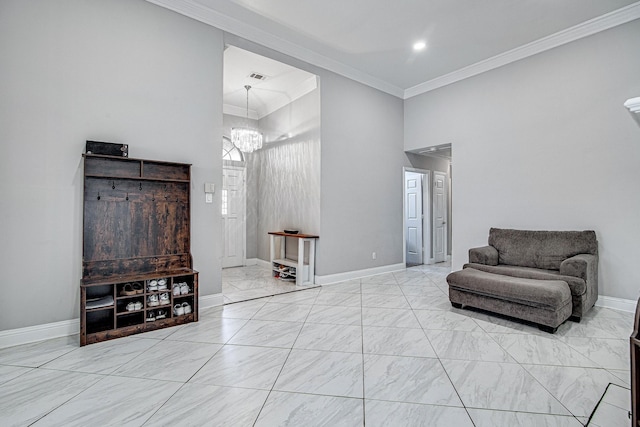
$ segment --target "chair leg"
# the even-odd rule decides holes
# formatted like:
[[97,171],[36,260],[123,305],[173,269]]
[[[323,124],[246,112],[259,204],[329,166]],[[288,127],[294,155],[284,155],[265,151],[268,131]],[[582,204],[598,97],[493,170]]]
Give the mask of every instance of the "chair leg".
[[569,320],[570,320],[576,323],[580,323],[581,319],[581,317],[577,316],[570,316]]
[[543,331],[548,333],[553,334],[557,331],[558,327],[554,327],[543,325],[539,325],[539,329]]
[[461,309],[462,308],[462,304],[453,302],[451,302],[451,305],[455,308]]

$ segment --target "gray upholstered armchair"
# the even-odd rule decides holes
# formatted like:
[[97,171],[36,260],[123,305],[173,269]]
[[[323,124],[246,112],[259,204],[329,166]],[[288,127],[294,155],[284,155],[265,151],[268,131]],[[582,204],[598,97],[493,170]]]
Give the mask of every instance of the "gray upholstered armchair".
[[572,300],[572,320],[578,321],[596,302],[598,295],[598,244],[594,231],[534,231],[491,228],[489,235],[489,246],[469,249],[469,263],[463,266],[486,272],[514,277],[542,280],[559,280],[567,283],[571,292]]

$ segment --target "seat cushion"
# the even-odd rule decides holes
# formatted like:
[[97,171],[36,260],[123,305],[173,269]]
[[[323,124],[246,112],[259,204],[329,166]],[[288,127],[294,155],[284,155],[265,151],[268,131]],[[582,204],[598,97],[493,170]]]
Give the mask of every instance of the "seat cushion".
[[540,280],[508,276],[499,274],[490,273],[472,268],[467,268],[452,273],[447,276],[447,281],[451,289],[457,290],[508,301],[528,306],[553,310],[557,310],[571,302],[571,293],[566,282],[559,280]]
[[586,292],[586,284],[584,280],[578,277],[561,275],[559,271],[551,270],[546,270],[528,267],[522,267],[502,265],[494,266],[473,263],[465,264],[463,268],[470,268],[496,274],[508,275],[508,276],[542,280],[560,280],[566,282],[574,296],[583,296]]

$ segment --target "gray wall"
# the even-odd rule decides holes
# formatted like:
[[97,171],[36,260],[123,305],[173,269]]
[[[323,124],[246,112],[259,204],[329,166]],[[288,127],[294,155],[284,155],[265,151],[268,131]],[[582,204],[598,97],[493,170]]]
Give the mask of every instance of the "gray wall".
[[[321,233],[317,263],[317,275],[326,275],[402,263],[403,258],[402,231],[402,168],[407,159],[403,151],[403,101],[397,98],[332,73],[321,73],[322,105],[322,158]],[[377,260],[372,260],[372,252],[377,252]]]
[[[259,120],[259,128],[264,134],[266,142],[263,149],[250,154],[249,167],[257,179],[258,193],[257,257],[269,261],[270,253],[268,232],[286,229],[295,229],[308,234],[320,234],[320,91],[317,89]],[[297,249],[287,255],[293,258],[297,258]],[[297,242],[292,241],[287,249],[295,249]],[[287,133],[292,136],[283,138]]]
[[3,146],[0,161],[0,223],[3,308],[0,312],[0,331],[79,317],[79,290],[82,256],[82,172],[81,157],[86,139],[127,142],[133,157],[193,163],[192,208],[192,251],[196,270],[200,271],[201,295],[220,293],[220,244],[216,242],[221,225],[219,192],[213,204],[204,204],[203,182],[221,184],[222,68],[223,37],[220,31],[141,0],[93,0],[37,1],[5,0],[0,3],[0,137]]
[[598,235],[600,256],[600,295],[637,300],[640,272],[636,267],[640,254],[638,243],[640,239],[640,193],[637,188],[640,181],[640,127],[623,106],[625,99],[640,96],[640,56],[638,52],[640,20],[629,23],[405,101],[405,150],[414,150],[422,146],[452,142],[455,173],[453,184],[453,268],[460,268],[467,259],[467,250],[471,247],[485,245],[490,226],[532,229],[594,229]]

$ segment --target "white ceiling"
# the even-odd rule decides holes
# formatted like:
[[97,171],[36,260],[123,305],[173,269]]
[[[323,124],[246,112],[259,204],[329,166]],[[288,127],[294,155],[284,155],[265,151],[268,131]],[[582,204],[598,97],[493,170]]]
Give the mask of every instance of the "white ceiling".
[[[405,98],[427,91],[632,20],[640,18],[640,1],[628,0],[322,0],[148,0],[255,42],[354,79],[392,94]],[[413,52],[412,44],[420,38],[427,42],[427,49],[418,53]]]
[[[246,117],[247,95],[244,85],[250,85],[249,96],[249,118],[259,119],[290,103],[294,100],[308,93],[317,87],[316,76],[310,73],[233,46],[228,46],[224,51],[223,97],[224,113],[239,116]],[[259,80],[249,77],[252,73],[257,73],[267,77],[263,80]]]

